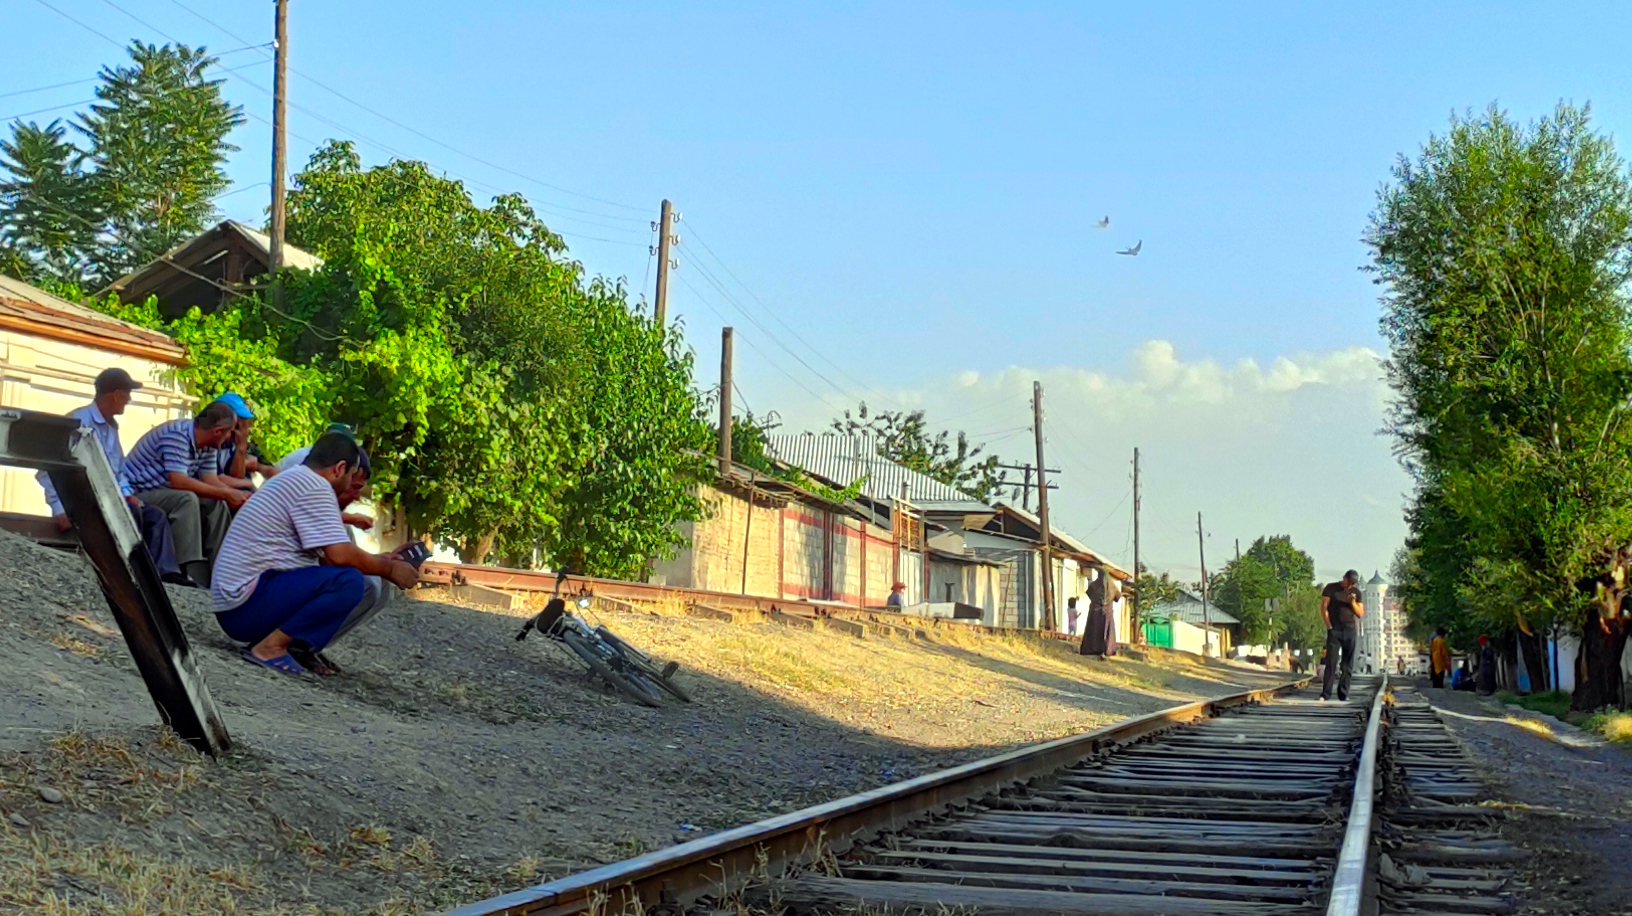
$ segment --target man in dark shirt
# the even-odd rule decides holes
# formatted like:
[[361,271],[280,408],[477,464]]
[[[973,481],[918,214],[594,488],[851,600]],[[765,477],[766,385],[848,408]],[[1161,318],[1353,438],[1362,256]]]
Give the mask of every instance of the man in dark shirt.
[[1327,584],[1322,592],[1320,606],[1322,615],[1328,628],[1327,648],[1328,660],[1323,681],[1321,701],[1331,699],[1335,679],[1337,683],[1337,699],[1346,700],[1348,695],[1357,640],[1359,619],[1364,616],[1364,606],[1358,586],[1359,573],[1350,569],[1340,581]]

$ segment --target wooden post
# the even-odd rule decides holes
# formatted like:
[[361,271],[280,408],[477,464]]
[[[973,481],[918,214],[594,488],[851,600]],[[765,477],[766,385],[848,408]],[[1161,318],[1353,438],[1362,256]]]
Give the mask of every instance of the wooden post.
[[1201,595],[1203,608],[1204,628],[1204,659],[1211,650],[1210,612],[1208,606],[1208,578],[1205,563],[1205,555],[1202,522],[1202,513],[1198,510],[1198,549],[1201,571]]
[[732,464],[732,397],[733,327],[723,327],[722,332],[720,375],[719,463],[721,476],[729,476]]
[[1051,542],[1044,449],[1043,416],[1043,389],[1040,381],[1034,381],[1034,427],[1039,497],[1039,514],[1042,542],[1042,590],[1044,606],[1041,627],[1049,631],[1055,630],[1055,609]]
[[275,276],[282,266],[286,216],[285,205],[285,182],[287,147],[287,121],[286,112],[288,45],[287,26],[288,0],[275,0],[275,43],[273,89],[273,117],[270,231],[270,257],[269,272]]
[[755,483],[753,470],[749,469],[749,491],[747,505],[747,518],[745,526],[745,533],[744,554],[742,567],[741,594],[746,595],[747,591],[748,574],[751,551],[752,515],[754,509]]
[[666,320],[666,304],[670,259],[670,246],[674,217],[671,202],[665,198],[660,205],[660,219],[658,223],[658,238],[657,251],[658,263],[656,285],[654,300],[654,313],[657,325],[662,328]]
[[1140,511],[1139,466],[1139,449],[1135,446],[1133,462],[1133,579],[1132,611],[1130,615],[1131,627],[1135,629],[1134,642],[1144,643],[1141,617],[1142,607],[1142,596],[1139,589],[1140,567],[1140,539],[1139,516]]

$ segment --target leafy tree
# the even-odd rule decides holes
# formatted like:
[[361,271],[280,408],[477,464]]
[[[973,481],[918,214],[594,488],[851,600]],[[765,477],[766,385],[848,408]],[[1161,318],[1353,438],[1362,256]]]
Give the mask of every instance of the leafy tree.
[[1135,588],[1140,615],[1144,616],[1149,609],[1163,603],[1178,600],[1185,587],[1165,571],[1159,575],[1153,575],[1146,564],[1141,563],[1136,577]]
[[1317,649],[1324,645],[1326,638],[1326,626],[1319,609],[1320,589],[1313,586],[1293,589],[1282,598],[1275,619],[1276,640],[1297,649]]
[[584,572],[630,576],[680,543],[677,524],[701,513],[694,485],[703,475],[708,434],[677,328],[664,329],[630,306],[624,286],[589,277],[518,195],[499,197],[490,208],[476,205],[461,183],[436,176],[423,163],[398,161],[365,170],[351,145],[337,142],[320,149],[294,183],[289,203],[290,241],[324,258],[324,267],[310,274],[286,272],[287,313],[257,308],[245,327],[276,340],[285,359],[297,364],[312,360],[332,374],[335,412],[353,421],[378,458],[377,486],[404,509],[412,527],[458,547],[469,562],[500,555],[525,558],[535,552]]
[[1632,335],[1626,292],[1632,258],[1632,184],[1608,137],[1592,131],[1587,109],[1561,104],[1551,116],[1523,126],[1494,106],[1479,116],[1454,117],[1446,134],[1432,136],[1415,159],[1402,159],[1381,194],[1368,234],[1377,280],[1386,286],[1382,329],[1393,349],[1386,369],[1395,397],[1389,423],[1401,461],[1416,481],[1409,546],[1413,562],[1405,594],[1416,619],[1458,620],[1467,629],[1512,630],[1522,617],[1540,628],[1561,620],[1584,627],[1583,677],[1573,702],[1585,710],[1617,700],[1628,619],[1618,608],[1590,602],[1576,585],[1603,572],[1632,537],[1632,429],[1625,414],[1632,394]]
[[1260,536],[1240,558],[1229,561],[1221,572],[1214,575],[1209,585],[1210,596],[1219,607],[1242,621],[1244,638],[1253,642],[1266,640],[1279,641],[1282,621],[1271,621],[1264,602],[1271,599],[1286,601],[1294,591],[1310,588],[1314,577],[1312,557],[1294,546],[1289,535]]
[[864,401],[854,413],[846,409],[843,417],[833,421],[832,428],[847,435],[867,435],[875,438],[879,455],[962,491],[977,500],[986,500],[995,494],[1005,482],[1004,472],[998,467],[1003,461],[996,455],[981,456],[984,444],[971,444],[966,433],[959,431],[954,438],[950,431],[929,434],[924,410],[871,412]]
[[11,140],[0,140],[0,165],[12,178],[0,183],[0,242],[9,252],[0,270],[33,281],[75,282],[82,280],[90,269],[87,257],[96,247],[97,208],[91,186],[80,166],[85,156],[66,138],[67,128],[58,120],[41,127],[33,123],[14,123]]
[[102,68],[97,101],[71,125],[84,146],[70,142],[63,124],[15,123],[10,141],[0,141],[0,162],[11,177],[0,185],[0,246],[10,250],[7,260],[31,276],[100,286],[158,256],[204,228],[216,216],[213,199],[230,185],[222,164],[235,148],[225,138],[243,120],[241,109],[224,101],[218,81],[207,74],[217,62],[201,47],[131,43],[128,66]]

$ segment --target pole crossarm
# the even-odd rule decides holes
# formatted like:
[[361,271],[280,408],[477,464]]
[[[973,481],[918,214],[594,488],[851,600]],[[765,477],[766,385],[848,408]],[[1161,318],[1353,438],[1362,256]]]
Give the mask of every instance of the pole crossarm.
[[98,440],[71,418],[14,408],[0,408],[0,464],[46,471],[84,550],[95,567],[104,595],[163,721],[201,752],[215,755],[230,749],[230,737],[191,654],[190,646]]

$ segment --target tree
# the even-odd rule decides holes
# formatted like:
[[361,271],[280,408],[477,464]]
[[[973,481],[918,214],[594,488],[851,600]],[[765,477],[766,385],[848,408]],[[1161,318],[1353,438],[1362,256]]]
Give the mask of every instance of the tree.
[[534,552],[592,575],[633,575],[680,544],[677,522],[696,518],[702,509],[694,485],[705,475],[708,432],[677,327],[661,328],[629,304],[624,286],[585,276],[582,265],[565,258],[565,246],[517,195],[502,196],[485,208],[474,203],[461,183],[437,176],[423,163],[398,161],[365,170],[351,145],[335,142],[319,150],[295,180],[289,203],[289,240],[325,259],[319,271],[285,273],[288,312],[245,305],[248,333],[270,337],[291,364],[316,363],[332,375],[335,413],[354,422],[377,459],[376,487],[404,510],[412,527],[458,547],[466,561],[480,562],[496,554],[528,558]]
[[87,259],[96,246],[97,208],[90,183],[82,171],[83,154],[66,138],[67,128],[58,120],[41,127],[31,122],[14,124],[11,140],[0,141],[0,167],[10,174],[10,180],[0,182],[0,241],[11,253],[0,269],[27,280],[79,283],[92,268]]
[[216,215],[213,199],[230,185],[223,167],[227,154],[236,149],[225,138],[243,119],[241,109],[224,101],[218,81],[207,74],[217,61],[201,47],[131,43],[128,66],[102,68],[96,102],[71,125],[84,146],[70,142],[63,124],[14,123],[10,141],[0,141],[0,164],[11,177],[0,185],[0,246],[9,250],[12,267],[25,267],[30,277],[101,286],[160,255],[204,228]]
[[985,500],[996,494],[1006,478],[999,466],[1003,461],[996,455],[980,456],[984,450],[984,444],[971,444],[966,433],[960,431],[954,436],[945,430],[932,435],[928,431],[924,410],[871,412],[863,401],[854,413],[846,410],[843,417],[832,422],[832,429],[847,435],[866,435],[875,438],[879,455],[959,490],[978,500]]
[[1306,590],[1312,585],[1314,565],[1311,556],[1295,547],[1288,535],[1260,536],[1240,558],[1229,561],[1221,572],[1214,575],[1209,588],[1210,596],[1219,607],[1242,621],[1244,639],[1253,642],[1266,640],[1279,641],[1284,629],[1285,619],[1272,622],[1265,608],[1265,600],[1277,599],[1284,602],[1296,591]]
[[1432,136],[1415,159],[1402,158],[1380,196],[1367,236],[1378,282],[1384,285],[1382,329],[1392,348],[1385,370],[1395,394],[1388,425],[1403,464],[1416,482],[1410,513],[1411,578],[1404,586],[1415,618],[1460,621],[1464,630],[1571,623],[1587,633],[1574,705],[1585,710],[1619,700],[1619,658],[1629,627],[1618,602],[1594,602],[1577,587],[1611,568],[1618,550],[1632,541],[1632,427],[1625,416],[1632,393],[1632,332],[1626,294],[1632,253],[1632,184],[1609,139],[1591,130],[1588,109],[1561,104],[1551,116],[1523,126],[1494,106],[1479,116],[1454,117],[1446,134]]

